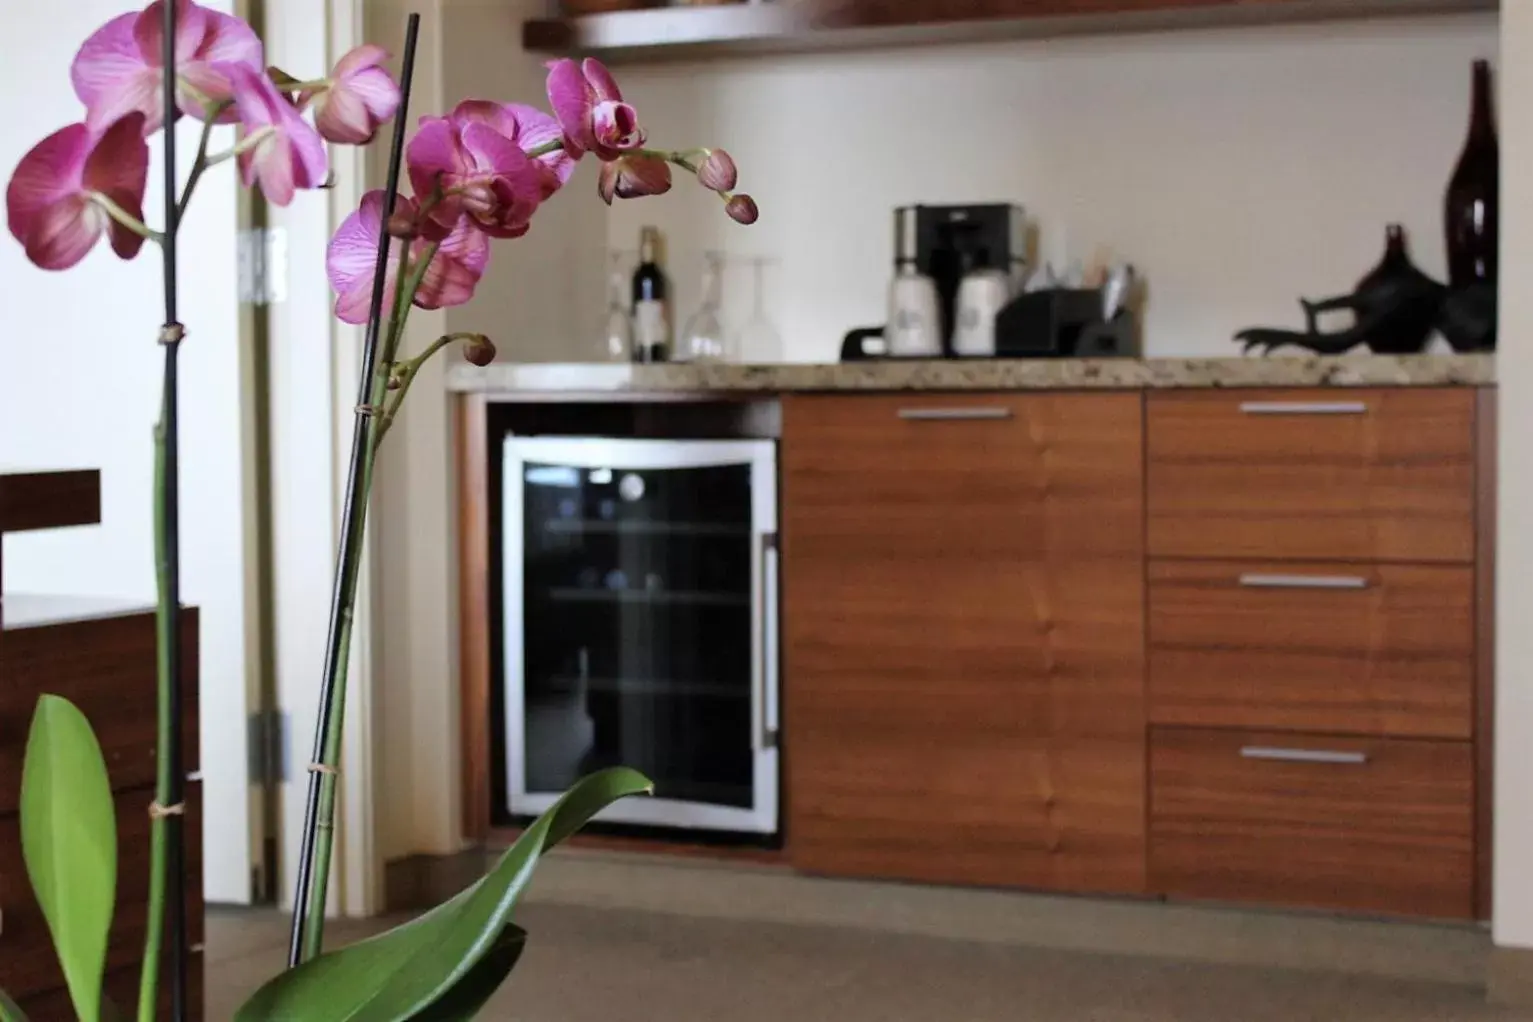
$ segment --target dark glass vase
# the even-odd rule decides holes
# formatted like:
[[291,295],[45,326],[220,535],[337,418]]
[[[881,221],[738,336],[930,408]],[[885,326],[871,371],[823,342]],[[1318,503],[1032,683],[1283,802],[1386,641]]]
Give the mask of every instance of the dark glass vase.
[[1490,65],[1481,59],[1473,64],[1471,112],[1467,139],[1447,186],[1444,211],[1449,284],[1455,291],[1477,284],[1494,286],[1497,279],[1499,232],[1499,144],[1495,128]]

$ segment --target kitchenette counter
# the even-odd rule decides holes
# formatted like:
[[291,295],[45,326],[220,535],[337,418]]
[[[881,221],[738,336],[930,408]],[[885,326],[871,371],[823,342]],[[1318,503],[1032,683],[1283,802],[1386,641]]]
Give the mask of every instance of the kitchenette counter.
[[447,385],[451,391],[506,396],[547,394],[760,393],[835,391],[860,392],[898,391],[1113,390],[1248,387],[1365,387],[1487,385],[1495,383],[1494,354],[1463,355],[1355,356],[1099,359],[876,361],[829,364],[715,364],[497,363],[484,368],[461,363],[450,368]]

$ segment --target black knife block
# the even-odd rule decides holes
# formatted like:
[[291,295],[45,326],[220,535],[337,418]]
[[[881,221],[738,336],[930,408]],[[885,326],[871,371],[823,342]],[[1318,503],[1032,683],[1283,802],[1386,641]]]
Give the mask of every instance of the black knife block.
[[1095,289],[1055,288],[1020,294],[1001,310],[996,319],[996,358],[1069,358],[1134,357],[1138,356],[1137,325],[1131,313],[1120,311],[1110,322],[1102,319],[1102,292]]

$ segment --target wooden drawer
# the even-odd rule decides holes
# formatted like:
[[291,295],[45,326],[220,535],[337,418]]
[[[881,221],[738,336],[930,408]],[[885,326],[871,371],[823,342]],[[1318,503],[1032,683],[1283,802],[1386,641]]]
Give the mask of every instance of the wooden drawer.
[[[100,741],[114,791],[154,785],[155,777],[155,744],[157,725],[155,615],[149,613],[5,631],[0,661],[0,781],[14,779],[0,785],[0,814],[18,810],[19,787],[26,740],[38,696],[45,692],[68,698],[85,714]],[[183,609],[181,636],[184,706],[183,757],[187,771],[197,770],[199,747],[197,734],[198,618],[196,608]]]
[[1470,743],[1395,739],[1366,739],[1273,733],[1154,728],[1151,737],[1150,871],[1152,888],[1169,895],[1448,918],[1471,918],[1474,910],[1473,753]]
[[[22,856],[18,816],[0,817],[0,908],[4,925],[0,935],[0,987],[18,999],[65,986],[43,915],[33,896]],[[148,896],[150,841],[148,807],[153,798],[152,788],[117,795],[118,858],[117,896],[107,960],[108,970],[131,967],[142,960]],[[203,935],[201,786],[193,784],[188,791],[186,822],[188,878],[187,883],[187,909],[190,943],[201,943]]]
[[1474,569],[1447,565],[1373,565],[1352,563],[1152,561],[1149,568],[1149,719],[1160,724],[1201,725],[1468,739],[1473,733]]
[[783,448],[784,514],[813,519],[813,530],[799,540],[836,556],[966,556],[1140,557],[1143,550],[1142,398],[1138,393],[1040,393],[801,395],[784,400]]
[[1151,556],[1469,562],[1473,559],[1473,437],[1475,394],[1470,388],[1351,389],[1206,391],[1151,394],[1147,399],[1147,454],[1148,549]]

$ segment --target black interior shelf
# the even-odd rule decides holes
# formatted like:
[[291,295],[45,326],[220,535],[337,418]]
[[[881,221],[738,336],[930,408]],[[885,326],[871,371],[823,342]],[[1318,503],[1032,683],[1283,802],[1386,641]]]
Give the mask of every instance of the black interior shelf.
[[557,602],[636,604],[649,604],[659,606],[749,606],[750,596],[735,593],[715,592],[621,589],[584,589],[576,587],[560,587],[548,589],[548,599]]

